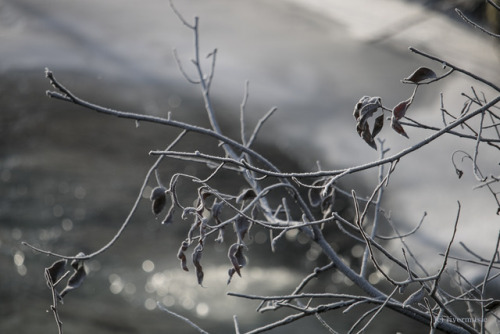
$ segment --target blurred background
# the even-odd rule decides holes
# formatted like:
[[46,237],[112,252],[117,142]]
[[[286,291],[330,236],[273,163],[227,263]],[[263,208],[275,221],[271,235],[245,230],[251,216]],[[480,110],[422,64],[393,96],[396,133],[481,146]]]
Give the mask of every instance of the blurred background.
[[[63,254],[91,253],[106,243],[122,224],[154,159],[148,155],[149,150],[166,148],[178,130],[105,116],[44,96],[50,86],[43,72],[47,66],[65,86],[82,98],[110,108],[165,117],[170,110],[173,118],[201,125],[207,124],[199,88],[188,83],[181,74],[171,51],[175,48],[188,74],[192,75],[193,35],[175,16],[166,0],[121,1],[2,0],[0,10],[0,333],[56,333],[57,329],[50,308],[51,296],[43,277],[43,269],[56,260],[33,252],[21,245],[22,241]],[[388,108],[409,97],[413,89],[399,82],[421,65],[443,72],[439,65],[408,52],[409,45],[431,53],[499,84],[498,43],[459,20],[453,9],[459,7],[472,18],[498,32],[498,21],[482,1],[415,1],[393,0],[370,1],[304,0],[270,1],[188,0],[174,3],[188,21],[199,15],[202,56],[218,49],[212,96],[223,129],[235,138],[239,132],[239,109],[248,79],[247,131],[274,105],[279,109],[264,127],[257,147],[285,170],[314,170],[318,160],[324,169],[342,168],[376,160],[379,155],[358,137],[352,115],[353,106],[364,95],[379,96]],[[237,314],[242,332],[285,316],[283,312],[259,314],[254,311],[259,303],[226,296],[227,291],[260,294],[289,293],[313,267],[327,263],[302,235],[289,232],[274,254],[270,251],[268,232],[254,228],[248,243],[249,266],[227,286],[227,244],[211,247],[204,255],[205,287],[198,286],[194,271],[182,272],[175,254],[189,226],[184,220],[165,227],[151,214],[149,200],[143,201],[122,238],[108,252],[86,264],[90,276],[80,289],[68,294],[59,310],[67,333],[195,333],[192,328],[156,308],[156,300],[189,318],[211,333],[233,332],[232,317]],[[495,202],[485,190],[471,190],[475,183],[469,166],[464,165],[465,176],[458,181],[450,157],[457,148],[473,150],[473,144],[446,137],[399,163],[383,204],[403,232],[413,229],[426,211],[427,216],[420,233],[408,241],[431,269],[440,265],[438,254],[446,248],[456,215],[458,199],[463,204],[458,240],[488,259],[496,241],[498,226]],[[440,91],[450,113],[462,109],[461,92],[470,92],[471,81],[457,74],[444,82],[420,89],[410,113],[422,122],[440,126]],[[420,333],[422,328],[389,312],[392,322],[375,322],[371,333]],[[385,130],[381,134],[393,154],[431,134],[408,128],[409,140]],[[349,287],[350,283],[335,273],[322,276],[311,288],[332,293]],[[344,180],[362,196],[368,195],[375,184],[374,170]],[[325,331],[316,319],[305,319],[272,333],[301,333],[305,330]],[[208,170],[170,160],[162,169],[165,184],[173,170],[206,175]],[[335,248],[349,261],[357,262],[361,253],[359,247],[343,246],[344,236],[331,236]],[[498,175],[499,156],[484,149],[480,160],[487,173]],[[207,151],[213,143],[193,135],[180,149]],[[357,310],[350,314],[335,313],[325,317],[348,329],[359,314]],[[237,179],[220,178],[218,188],[227,190],[242,186]],[[148,198],[153,182],[142,195]],[[375,275],[370,279],[376,284],[380,278]]]

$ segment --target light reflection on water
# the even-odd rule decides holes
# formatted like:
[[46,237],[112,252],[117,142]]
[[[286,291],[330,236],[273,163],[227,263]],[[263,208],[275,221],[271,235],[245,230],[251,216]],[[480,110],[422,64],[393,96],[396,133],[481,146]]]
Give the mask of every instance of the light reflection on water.
[[24,266],[25,254],[21,251],[19,250],[15,252],[13,259],[14,263],[16,266],[17,271],[20,276],[25,276],[27,273],[27,269],[25,265]]
[[282,291],[288,289],[292,289],[297,282],[295,273],[284,267],[274,269],[258,267],[245,268],[243,272],[244,277],[240,279],[234,279],[228,287],[225,283],[227,276],[228,266],[210,266],[205,269],[204,287],[200,287],[192,275],[181,270],[171,269],[160,271],[147,271],[155,266],[152,260],[145,260],[143,266],[148,270],[144,270],[148,275],[143,289],[137,288],[135,284],[119,274],[113,272],[108,276],[109,290],[112,294],[120,295],[127,299],[142,300],[144,309],[151,310],[157,309],[157,302],[161,302],[164,306],[184,309],[201,318],[209,316],[213,319],[226,320],[230,309],[231,314],[243,313],[247,309],[245,303],[234,303],[235,299],[224,296],[227,291],[264,294],[268,292]]

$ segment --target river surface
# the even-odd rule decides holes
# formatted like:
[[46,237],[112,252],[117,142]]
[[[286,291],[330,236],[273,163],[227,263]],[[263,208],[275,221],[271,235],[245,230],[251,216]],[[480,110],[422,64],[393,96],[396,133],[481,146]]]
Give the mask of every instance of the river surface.
[[[106,243],[123,223],[154,160],[147,153],[152,149],[162,149],[178,134],[177,130],[100,115],[44,96],[50,85],[44,77],[44,67],[50,68],[61,82],[84,99],[117,109],[164,116],[171,110],[173,118],[207,125],[198,88],[186,82],[171,51],[175,48],[188,75],[192,76],[193,34],[177,19],[166,1],[66,1],[4,0],[0,5],[0,129],[2,138],[0,142],[0,270],[0,332],[56,333],[56,326],[49,308],[50,294],[43,279],[43,269],[55,260],[33,252],[19,244],[23,241],[64,254],[91,253]],[[182,1],[175,5],[188,21],[199,15],[202,54],[218,49],[212,96],[224,130],[238,136],[239,111],[248,79],[250,96],[246,107],[248,129],[274,105],[279,109],[264,127],[258,146],[284,169],[314,170],[319,159],[323,168],[339,168],[375,160],[378,154],[358,139],[352,117],[352,108],[362,95],[381,96],[387,107],[411,96],[411,89],[399,82],[419,66],[437,66],[406,51],[409,45],[425,48],[459,62],[495,80],[499,71],[493,46],[463,26],[406,2],[383,0],[376,8],[363,1],[344,2],[298,1],[215,1]],[[257,302],[237,301],[225,295],[227,291],[261,294],[288,293],[315,264],[315,248],[293,234],[276,254],[270,254],[268,235],[255,228],[250,246],[250,266],[227,287],[227,245],[214,247],[205,256],[205,288],[198,287],[193,269],[188,273],[181,270],[175,254],[188,227],[182,223],[164,227],[152,216],[148,199],[143,200],[125,233],[111,250],[88,264],[89,278],[79,290],[69,293],[60,311],[66,333],[140,333],[189,332],[190,327],[155,308],[156,300],[192,318],[209,332],[232,332],[232,315],[237,315],[243,330],[280,318],[283,314],[256,314]],[[458,239],[487,257],[499,229],[494,203],[485,191],[471,189],[475,183],[469,172],[459,183],[449,158],[462,144],[451,137],[400,162],[386,197],[387,208],[396,222],[409,231],[426,211],[428,215],[419,237],[414,240],[419,256],[432,262],[448,242],[459,199],[463,205]],[[439,125],[439,92],[443,91],[450,110],[462,107],[456,97],[472,84],[458,77],[436,87],[426,87],[419,91],[413,112],[422,120]],[[430,134],[409,130],[410,140],[383,131],[392,154]],[[376,170],[347,180],[357,186],[360,196],[367,196]],[[321,324],[311,319],[275,332],[297,333],[320,330]],[[170,160],[163,170],[165,180],[173,170],[204,174],[208,171]],[[193,135],[182,148],[208,150],[209,142]],[[332,274],[318,283],[324,289],[335,291],[339,278]],[[219,188],[241,186],[236,179],[218,179]],[[483,152],[483,163],[498,166],[498,156]],[[395,322],[389,330],[410,333],[406,325]],[[477,39],[486,51],[477,55]],[[297,259],[289,255],[308,253],[308,257]],[[382,323],[372,331],[386,332]],[[209,70],[211,62],[203,58],[203,66]],[[457,41],[450,35],[453,31],[462,37]],[[437,28],[448,33],[434,36]]]

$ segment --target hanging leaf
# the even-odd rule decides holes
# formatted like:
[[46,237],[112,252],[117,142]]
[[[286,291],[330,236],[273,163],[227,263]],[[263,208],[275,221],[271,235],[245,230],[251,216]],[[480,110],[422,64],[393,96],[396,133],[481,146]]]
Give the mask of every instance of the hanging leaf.
[[381,98],[379,97],[375,97],[363,96],[356,105],[354,110],[353,115],[357,122],[361,123],[365,122],[367,118],[371,117],[378,109],[378,108],[382,107]]
[[179,249],[177,254],[177,258],[181,261],[181,268],[185,271],[189,271],[188,267],[187,266],[187,261],[186,257],[184,253],[188,248],[189,247],[189,243],[187,241],[183,241]]
[[413,98],[410,98],[410,99],[403,101],[399,103],[393,108],[392,113],[393,117],[397,120],[399,120],[405,116],[406,112],[411,104],[413,100]]
[[416,70],[408,77],[404,79],[403,80],[404,83],[413,83],[418,84],[422,82],[422,81],[429,80],[437,78],[436,73],[430,69],[426,67],[421,67]]
[[229,284],[231,280],[234,273],[237,273],[241,278],[241,273],[240,269],[244,267],[245,266],[247,262],[246,258],[243,253],[243,250],[244,246],[240,244],[236,243],[229,248],[228,255],[228,257],[232,263],[233,267],[229,269],[228,274],[229,276],[227,284]]
[[236,199],[236,203],[241,203],[241,202],[246,200],[255,198],[257,196],[254,190],[250,188],[245,188],[241,193]]
[[375,144],[374,138],[377,133],[381,131],[381,126],[383,126],[383,119],[381,120],[377,117],[378,123],[376,125],[376,129],[374,129],[375,135],[370,132],[370,128],[368,122],[367,122],[370,117],[382,107],[381,97],[375,97],[363,96],[356,105],[354,109],[353,115],[357,123],[356,128],[358,135],[369,145],[373,148],[377,150],[376,142]]
[[215,221],[218,226],[221,222],[220,219],[220,215],[222,211],[223,205],[224,207],[224,202],[218,202],[219,201],[215,200],[210,210]]
[[358,132],[360,135],[365,142],[371,147],[376,150],[377,150],[377,146],[371,133],[370,134],[369,124],[366,122],[364,122],[361,131],[361,133],[359,133],[360,132],[358,129]]
[[251,226],[251,222],[246,218],[240,215],[235,219],[233,226],[234,224],[234,229],[237,234],[238,240],[239,243],[243,243],[243,240],[246,234],[250,228]]
[[374,126],[372,134],[372,138],[375,138],[378,133],[382,130],[384,123],[384,114],[382,114],[376,118],[374,124]]
[[154,188],[151,194],[150,198],[153,203],[152,204],[152,210],[155,215],[158,215],[164,208],[166,204],[166,194],[167,190],[163,187],[159,186],[155,188]]
[[394,116],[392,117],[391,118],[391,126],[398,134],[402,135],[407,138],[409,138],[405,131],[404,130],[401,124],[396,120]]
[[61,292],[58,296],[62,299],[69,291],[71,291],[80,287],[84,280],[86,276],[86,272],[84,266],[82,265],[79,269],[75,271],[73,275],[69,278],[66,286]]
[[45,269],[45,276],[47,283],[49,287],[55,284],[64,273],[67,262],[67,260],[62,259],[64,260],[59,260],[53,263],[50,267]]
[[[70,264],[71,266],[74,270],[78,270],[82,265],[83,267],[83,261],[79,259],[73,259]],[[85,256],[86,255],[82,252],[79,252],[76,256],[77,258],[81,258]]]
[[202,254],[203,248],[202,243],[199,243],[195,249],[193,250],[192,259],[193,263],[195,267],[196,277],[197,275],[198,284],[202,286],[204,275],[200,261],[201,261]]

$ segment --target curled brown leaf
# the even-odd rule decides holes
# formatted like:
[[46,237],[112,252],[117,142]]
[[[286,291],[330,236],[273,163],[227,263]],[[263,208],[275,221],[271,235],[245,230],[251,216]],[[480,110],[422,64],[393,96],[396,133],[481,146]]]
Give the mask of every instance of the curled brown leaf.
[[229,284],[235,272],[236,273],[241,277],[241,274],[240,269],[244,267],[245,266],[247,262],[246,258],[243,253],[243,249],[244,247],[242,244],[236,243],[230,246],[228,253],[228,257],[234,267],[230,268],[228,272],[229,276],[227,284]]
[[409,138],[401,124],[400,124],[398,120],[396,120],[394,116],[392,117],[391,118],[391,127],[399,134],[407,138]]
[[426,67],[421,67],[416,70],[408,77],[404,79],[403,80],[404,83],[413,83],[418,84],[422,82],[422,81],[434,79],[437,77],[435,72],[432,70]]
[[382,114],[376,118],[374,124],[374,126],[372,134],[372,138],[375,138],[378,133],[382,130],[384,123],[384,114]]
[[152,212],[156,215],[158,215],[164,208],[166,204],[166,192],[167,190],[163,187],[159,186],[155,188],[154,188],[151,194],[150,198],[152,202]]
[[379,133],[382,128],[383,124],[383,119],[384,118],[380,119],[380,115],[375,122],[374,134],[371,133],[369,124],[368,123],[368,119],[373,116],[375,112],[377,112],[379,108],[382,108],[382,102],[380,97],[375,97],[363,96],[358,102],[355,106],[354,110],[353,115],[356,121],[356,129],[359,136],[372,148],[377,149],[376,144],[374,140],[375,135]]
[[186,241],[183,241],[179,249],[177,254],[177,258],[181,261],[181,268],[185,271],[189,271],[189,270],[187,266],[187,261],[186,257],[184,253],[190,245],[189,242],[185,240]]
[[237,235],[239,243],[243,243],[243,240],[246,234],[249,230],[251,226],[251,222],[246,218],[240,215],[235,219],[233,226],[234,224],[234,229]]
[[193,265],[195,266],[195,270],[199,286],[200,284],[201,286],[203,282],[204,274],[203,269],[201,263],[200,263],[202,255],[203,247],[201,243],[199,243],[195,249],[193,251],[192,257]]
[[397,120],[399,120],[405,116],[406,112],[411,104],[412,102],[412,98],[409,99],[404,101],[402,101],[395,106],[392,111],[392,113],[393,117]]
[[67,260],[62,259],[64,260],[59,260],[53,263],[50,267],[45,269],[45,276],[47,283],[50,286],[55,285],[59,278],[64,274],[67,261]]
[[60,298],[63,298],[68,292],[78,288],[79,287],[80,287],[84,280],[86,276],[86,272],[84,266],[80,266],[68,280],[66,287],[63,289],[59,295]]

